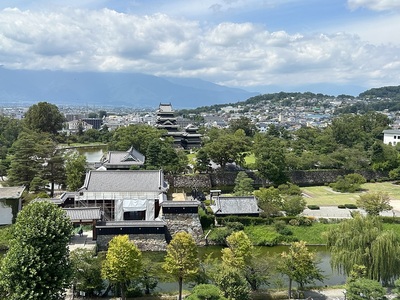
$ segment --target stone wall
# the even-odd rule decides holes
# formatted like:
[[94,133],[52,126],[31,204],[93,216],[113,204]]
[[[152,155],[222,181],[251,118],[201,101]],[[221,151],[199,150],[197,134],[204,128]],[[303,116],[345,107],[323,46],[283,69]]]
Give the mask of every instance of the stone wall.
[[[295,184],[301,186],[322,185],[336,181],[336,179],[339,175],[342,176],[353,173],[358,173],[364,176],[368,181],[372,180],[376,180],[380,178],[388,177],[388,173],[369,170],[359,170],[355,171],[345,170],[312,170],[308,171],[291,171],[289,174],[290,181]],[[169,183],[172,188],[186,188],[189,190],[194,187],[196,187],[204,191],[207,191],[216,187],[234,186],[236,177],[238,172],[232,171],[227,172],[217,172],[209,174],[187,175],[171,176],[167,178]],[[253,179],[255,185],[262,186],[263,180],[257,176],[255,172],[247,171],[248,176]]]
[[212,186],[211,184],[211,180],[209,174],[195,174],[193,175],[179,175],[171,176],[169,175],[165,176],[165,177],[169,184],[171,188],[183,188],[189,190],[195,188],[202,190],[207,190]]
[[198,245],[205,245],[204,234],[201,225],[199,216],[197,213],[175,214],[169,214],[164,213],[163,218],[166,223],[167,230],[166,237],[167,241],[171,240],[174,234],[180,231],[184,231],[187,232],[193,236],[195,240]]
[[[167,242],[166,244],[165,234],[129,234],[129,239],[133,241],[138,248],[142,251],[166,251]],[[108,244],[115,235],[97,235],[97,243],[98,251],[106,251],[108,248]]]

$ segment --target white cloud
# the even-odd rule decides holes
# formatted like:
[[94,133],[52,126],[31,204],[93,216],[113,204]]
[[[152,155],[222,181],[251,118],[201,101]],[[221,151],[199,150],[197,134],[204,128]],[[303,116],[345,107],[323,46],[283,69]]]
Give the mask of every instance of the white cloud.
[[239,86],[283,85],[287,83],[293,85],[320,83],[360,84],[366,86],[370,84],[377,85],[399,84],[400,45],[379,45],[366,42],[358,36],[344,33],[307,35],[291,34],[284,31],[269,32],[264,26],[247,23],[233,23],[227,22],[215,25],[204,25],[190,20],[172,18],[164,14],[141,16],[119,13],[109,9],[95,10],[65,9],[50,13],[6,9],[0,12],[0,64],[7,68],[79,70],[140,72],[157,75],[196,77],[228,85]]
[[356,9],[364,7],[373,10],[377,11],[392,10],[400,10],[400,1],[396,0],[348,0],[348,4],[351,9]]

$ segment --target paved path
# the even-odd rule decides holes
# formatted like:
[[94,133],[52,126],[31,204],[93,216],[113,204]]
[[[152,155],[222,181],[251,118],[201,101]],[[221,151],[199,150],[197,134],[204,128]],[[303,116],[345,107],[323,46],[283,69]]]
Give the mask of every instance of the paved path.
[[87,231],[83,232],[82,237],[77,234],[76,234],[72,237],[70,241],[69,246],[70,251],[72,251],[79,248],[90,249],[95,249],[96,245],[96,241],[93,241],[93,235],[92,231]]

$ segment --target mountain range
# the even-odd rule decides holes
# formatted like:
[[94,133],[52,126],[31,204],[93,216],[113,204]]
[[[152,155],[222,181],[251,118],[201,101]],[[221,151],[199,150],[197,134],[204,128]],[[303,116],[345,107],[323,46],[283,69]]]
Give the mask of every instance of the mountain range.
[[42,70],[38,71],[28,70],[10,70],[0,66],[0,102],[4,104],[33,104],[43,100],[58,105],[85,105],[108,106],[124,106],[136,108],[151,108],[158,107],[159,103],[171,102],[175,108],[189,108],[242,101],[259,94],[241,89],[228,87],[193,78],[189,79],[166,77],[160,77],[138,73],[84,72],[73,72]]

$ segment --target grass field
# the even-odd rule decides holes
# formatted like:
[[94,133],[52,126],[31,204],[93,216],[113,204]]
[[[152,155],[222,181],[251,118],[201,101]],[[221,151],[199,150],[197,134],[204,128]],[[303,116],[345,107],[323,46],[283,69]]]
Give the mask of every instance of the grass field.
[[304,194],[307,204],[311,204],[323,206],[328,205],[334,205],[336,206],[341,204],[354,203],[354,205],[360,194],[367,192],[379,192],[377,191],[387,192],[392,200],[400,200],[400,185],[396,185],[390,182],[383,182],[381,183],[367,183],[362,185],[362,191],[355,193],[339,193],[334,191],[327,186],[321,186],[305,187],[301,188]]

